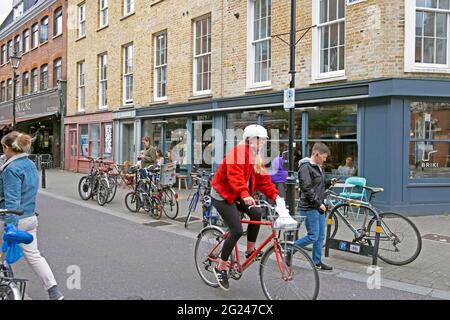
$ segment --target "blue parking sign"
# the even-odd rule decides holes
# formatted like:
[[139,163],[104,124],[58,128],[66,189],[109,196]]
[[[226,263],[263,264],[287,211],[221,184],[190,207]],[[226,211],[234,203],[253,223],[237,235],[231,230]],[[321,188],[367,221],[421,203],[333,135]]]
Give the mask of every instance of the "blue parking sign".
[[342,240],[339,244],[339,250],[343,251],[347,251],[347,244],[346,242],[342,242]]

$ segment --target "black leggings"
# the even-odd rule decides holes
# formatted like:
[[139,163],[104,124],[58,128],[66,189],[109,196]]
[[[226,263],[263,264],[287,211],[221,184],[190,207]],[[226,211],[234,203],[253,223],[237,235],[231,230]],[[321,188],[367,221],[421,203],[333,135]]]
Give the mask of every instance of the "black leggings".
[[[212,198],[212,203],[219,213],[230,230],[230,236],[225,241],[222,249],[221,258],[223,261],[227,261],[231,254],[235,245],[244,233],[242,225],[240,221],[241,219],[241,213],[235,204],[228,204],[225,200],[222,201]],[[250,242],[256,242],[260,227],[260,225],[253,225],[249,224],[247,231],[247,240]],[[260,208],[252,208],[246,213],[250,220],[261,221],[262,211]]]

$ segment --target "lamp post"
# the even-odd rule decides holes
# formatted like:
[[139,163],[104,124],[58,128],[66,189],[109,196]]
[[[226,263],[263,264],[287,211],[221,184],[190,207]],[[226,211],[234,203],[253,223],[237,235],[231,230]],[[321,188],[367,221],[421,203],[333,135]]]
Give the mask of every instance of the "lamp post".
[[9,62],[13,70],[13,120],[12,129],[15,130],[16,124],[16,105],[15,107],[16,101],[16,72],[19,67],[21,58],[15,51],[14,54],[10,57]]

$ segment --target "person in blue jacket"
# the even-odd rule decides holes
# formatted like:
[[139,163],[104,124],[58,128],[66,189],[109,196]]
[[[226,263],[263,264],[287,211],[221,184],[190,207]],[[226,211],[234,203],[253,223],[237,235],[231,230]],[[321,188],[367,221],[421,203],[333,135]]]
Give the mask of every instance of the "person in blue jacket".
[[25,213],[14,221],[7,221],[18,224],[18,229],[30,233],[34,239],[30,244],[21,244],[24,256],[27,262],[31,268],[43,282],[45,288],[48,292],[50,300],[63,300],[64,296],[60,291],[52,271],[49,266],[46,260],[38,250],[37,235],[38,220],[36,214],[36,196],[38,191],[39,181],[38,175],[36,167],[32,161],[28,159],[28,155],[31,145],[31,136],[14,131],[5,136],[1,140],[1,144],[7,161],[0,166],[0,208],[12,210],[21,210]]

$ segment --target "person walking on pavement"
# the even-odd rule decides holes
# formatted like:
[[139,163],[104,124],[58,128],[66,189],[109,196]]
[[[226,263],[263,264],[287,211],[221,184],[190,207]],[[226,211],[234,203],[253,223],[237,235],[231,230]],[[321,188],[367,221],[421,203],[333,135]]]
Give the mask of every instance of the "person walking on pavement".
[[[229,290],[227,270],[227,263],[235,245],[243,234],[243,228],[241,222],[241,212],[246,213],[251,220],[260,221],[262,216],[262,210],[258,208],[249,208],[249,206],[257,204],[252,196],[257,189],[270,199],[276,201],[278,207],[285,206],[284,200],[278,196],[278,192],[265,169],[261,155],[262,149],[268,137],[266,128],[258,125],[251,125],[245,128],[242,141],[227,154],[216,172],[212,181],[212,188],[211,192],[212,204],[221,216],[230,230],[230,235],[224,242],[219,263],[213,270],[220,287],[225,290]],[[260,225],[249,225],[247,232],[247,246],[246,257],[248,258],[255,250],[257,237],[259,232]]]
[[288,172],[285,167],[285,158],[284,158],[287,153],[283,153],[283,154],[279,156],[272,160],[271,170],[271,177],[272,181],[276,186],[278,190],[278,193],[280,197],[285,198],[286,196],[285,184],[287,179],[288,173]]
[[156,165],[157,158],[157,154],[156,153],[157,149],[153,146],[151,145],[151,141],[150,137],[146,136],[147,137],[144,137],[142,141],[144,145],[144,147],[143,154],[139,156],[139,160],[141,161],[141,168],[148,168],[149,166]]
[[19,230],[30,233],[33,237],[33,242],[27,245],[21,244],[25,259],[31,268],[38,276],[42,281],[49,295],[49,300],[63,300],[64,296],[60,291],[52,271],[46,260],[41,254],[38,248],[37,235],[38,220],[36,214],[36,197],[39,186],[39,180],[36,167],[32,161],[28,159],[28,153],[31,147],[31,136],[14,131],[5,136],[1,140],[1,144],[7,160],[0,168],[0,208],[11,210],[23,210],[24,214],[21,216],[8,217],[6,221],[11,222],[17,225]]
[[330,150],[324,143],[315,143],[312,149],[311,157],[302,159],[300,162],[298,177],[300,186],[300,196],[299,207],[302,216],[306,216],[305,224],[307,231],[307,235],[294,243],[302,248],[313,243],[312,259],[318,270],[332,270],[332,267],[328,266],[322,262],[322,255],[323,243],[325,238],[326,222],[326,207],[324,203],[325,195],[325,190],[336,183],[336,179],[326,181],[322,166],[330,155]]

